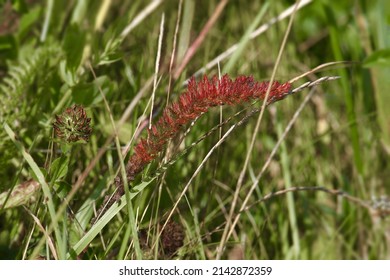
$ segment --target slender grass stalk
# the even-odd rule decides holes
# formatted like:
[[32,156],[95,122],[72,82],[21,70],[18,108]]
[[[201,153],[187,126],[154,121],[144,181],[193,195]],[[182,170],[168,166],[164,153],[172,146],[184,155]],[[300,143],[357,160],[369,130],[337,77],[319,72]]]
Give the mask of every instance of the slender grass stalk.
[[174,78],[177,79],[183,71],[200,46],[204,40],[206,36],[214,25],[221,14],[225,7],[228,2],[228,0],[220,0],[220,1],[214,12],[205,25],[199,35],[195,40],[187,51],[181,63],[176,70],[174,74]]
[[[57,218],[61,217],[60,216],[65,210],[68,206],[70,202],[82,185],[84,181],[101,158],[107,150],[109,143],[111,143],[115,136],[114,132],[105,142],[105,144],[99,150],[96,156],[92,159],[88,165],[79,177],[71,190],[58,209],[57,214]],[[139,101],[146,93],[147,89],[151,86],[153,80],[151,76],[146,82],[144,86],[128,106],[124,112],[116,127],[120,129],[133,111],[136,105]],[[29,258],[33,259],[37,256],[45,241],[45,237],[43,236]],[[48,232],[51,233],[53,229],[53,222],[49,227]],[[68,91],[70,96],[71,91]],[[123,153],[126,154],[127,150]],[[65,101],[65,98],[61,99]],[[58,108],[59,111],[59,106],[57,106]],[[76,243],[79,244],[80,242]]]
[[291,129],[293,125],[296,121],[299,115],[303,109],[310,99],[313,93],[314,93],[314,89],[311,89],[310,94],[306,95],[304,100],[301,104],[288,124],[283,132],[282,136],[281,136],[270,154],[258,175],[257,175],[255,180],[247,194],[241,206],[240,210],[234,219],[227,235],[227,239],[229,238],[233,231],[240,217],[242,210],[246,208],[250,198],[253,192],[258,186],[260,180],[264,174],[276,152],[279,148],[281,144],[284,140],[286,136]]
[[53,10],[54,2],[54,0],[47,0],[47,5],[43,27],[41,32],[40,41],[43,42],[46,40],[48,30],[50,23],[51,18]]
[[[288,17],[293,13],[297,5],[293,4],[276,17],[271,19],[270,21],[262,25],[250,34],[250,39],[258,38],[257,37],[262,34],[275,24]],[[213,59],[204,66],[195,72],[194,77],[198,77],[204,74],[208,70],[213,68],[219,63],[225,59],[233,54],[239,47],[239,42],[230,47],[225,51]],[[312,2],[312,0],[303,0],[298,3],[297,9],[301,9]]]
[[56,238],[56,247],[58,251],[58,259],[65,259],[66,253],[63,249],[67,247],[63,243],[63,239],[61,235],[55,208],[52,195],[48,185],[43,174],[34,160],[31,156],[17,139],[15,134],[12,130],[7,123],[4,123],[4,128],[6,132],[10,138],[14,143],[18,149],[22,154],[24,158],[31,168],[38,180],[42,188],[45,198],[51,219],[53,225]]
[[[261,109],[252,137],[246,156],[244,164],[237,181],[236,188],[228,220],[221,239],[220,245],[217,249],[217,254],[216,258],[220,259],[222,255],[224,246],[228,239],[228,232],[233,216],[244,177],[246,173],[248,165],[250,160],[254,145],[260,126],[267,103],[270,96],[271,91],[271,87],[268,87],[264,98],[264,102]],[[290,32],[294,18],[294,16],[301,1],[298,0],[294,6],[294,10],[292,14],[286,31],[277,56],[270,80],[270,84],[272,84],[275,78],[277,68],[278,68],[284,48],[286,44],[288,36]]]
[[[342,77],[341,81],[343,89],[347,113],[348,122],[351,123],[350,130],[350,134],[351,142],[354,154],[354,158],[355,166],[360,175],[364,174],[363,173],[364,163],[362,159],[361,149],[360,145],[359,134],[356,117],[354,95],[353,97],[352,89],[348,82],[349,80],[347,71],[344,69],[339,69],[338,71],[340,76]],[[344,59],[341,50],[341,43],[342,39],[340,37],[339,32],[337,32],[338,26],[336,20],[330,7],[325,5],[324,8],[327,13],[330,31],[331,46],[335,59],[339,61]]]
[[157,9],[158,6],[164,2],[164,0],[152,0],[150,4],[135,17],[130,23],[130,24],[125,27],[121,33],[121,37],[124,38],[137,26],[144,20],[153,12]]
[[105,20],[110,9],[110,5],[111,5],[113,1],[111,0],[103,0],[101,4],[98,12],[96,17],[94,29],[97,30],[101,30],[103,24]]
[[[101,231],[127,204],[127,199],[125,195],[119,201],[111,206],[104,214],[77,243],[73,246],[72,251],[72,255],[76,256],[80,254],[91,242]],[[151,179],[153,180],[143,182],[140,184],[132,188],[130,194],[130,201],[138,194],[148,186],[155,179]]]
[[[298,228],[297,223],[297,217],[296,215],[294,195],[292,192],[286,193],[287,206],[288,210],[290,227],[292,232],[293,250],[293,258],[298,260],[300,252],[300,244]],[[290,172],[291,168],[289,160],[289,156],[285,142],[282,141],[280,150],[281,154],[281,161],[283,176],[285,184],[285,188],[291,188],[292,184],[291,178],[291,174]],[[277,122],[276,129],[278,136],[278,138],[281,138],[283,132],[281,123],[279,118],[277,118]]]
[[[386,153],[390,151],[390,132],[386,113],[389,61],[386,14],[390,7],[386,0],[372,2],[343,0],[334,4],[309,0],[272,2],[218,0],[214,1],[179,0],[174,2],[159,0],[139,1],[21,1],[22,5],[14,5],[8,0],[0,14],[8,19],[1,24],[0,107],[0,176],[1,258],[21,259],[214,259],[217,254],[216,247],[222,247],[221,258],[270,259],[389,259],[390,230],[385,221],[390,214],[390,204],[386,187],[390,178]],[[339,72],[343,79],[340,84],[332,84],[333,94],[317,95],[312,104],[310,117],[303,119],[288,143],[283,141],[299,113],[295,114],[286,129],[281,129],[285,119],[265,124],[265,115],[255,142],[258,150],[250,160],[240,190],[231,185],[228,176],[239,177],[254,130],[243,129],[244,124],[270,104],[316,83],[310,82],[294,89],[287,86],[304,77],[313,82],[319,72],[337,69],[340,61],[325,63],[336,59],[356,60],[353,67]],[[287,81],[285,90],[266,101],[267,87],[258,94],[218,99],[210,93],[225,94],[220,82],[230,80],[225,89],[237,86],[241,78],[244,92],[261,83],[248,79],[251,74],[262,79],[270,78],[275,61],[269,54],[274,52],[282,27],[297,9],[293,34],[282,56],[289,60],[280,64],[277,76]],[[91,115],[93,131],[88,145],[75,146],[69,154],[51,140],[60,135],[71,140],[76,139],[50,130],[54,116],[65,107],[85,106]],[[277,118],[289,115],[284,103],[277,105]],[[238,80],[224,78],[221,72],[235,75],[239,72],[245,75]],[[312,140],[305,138],[307,127],[317,128]],[[14,143],[3,127],[5,121],[15,135]],[[165,14],[164,30],[156,37],[162,14]],[[189,73],[197,79],[181,84]],[[258,40],[259,46],[255,49],[246,47]],[[103,196],[103,202],[96,216],[96,206]],[[29,188],[31,181],[37,189],[31,193]],[[313,182],[320,187],[307,187],[307,182]],[[36,179],[40,176],[46,181],[46,186]],[[105,204],[113,189],[113,200]],[[89,62],[97,76],[92,78]],[[53,197],[48,205],[47,192]],[[313,69],[312,63],[323,65]],[[191,94],[187,84],[194,87]],[[263,154],[270,149],[272,155]]]
[[[119,259],[123,259],[126,246],[128,243],[129,237],[131,233],[131,235],[135,249],[137,259],[142,259],[142,251],[140,247],[138,235],[137,225],[134,212],[128,185],[125,167],[118,136],[118,131],[113,118],[110,107],[102,90],[99,85],[99,89],[102,96],[108,112],[115,135],[115,142],[119,159],[121,169],[121,174],[125,190],[125,196],[127,204],[127,209],[129,217],[128,224],[126,231],[118,257]],[[91,65],[90,64],[90,68],[96,80],[96,76]]]
[[266,2],[259,11],[255,18],[244,34],[237,46],[237,49],[232,55],[225,66],[224,67],[222,72],[227,73],[231,72],[232,67],[235,65],[242,55],[243,52],[250,39],[250,36],[254,31],[263,18],[269,7],[270,2]]
[[192,23],[194,17],[195,7],[195,0],[185,0],[184,3],[183,16],[179,37],[178,49],[177,56],[177,60],[176,58],[177,63],[181,63],[187,50],[189,46]]

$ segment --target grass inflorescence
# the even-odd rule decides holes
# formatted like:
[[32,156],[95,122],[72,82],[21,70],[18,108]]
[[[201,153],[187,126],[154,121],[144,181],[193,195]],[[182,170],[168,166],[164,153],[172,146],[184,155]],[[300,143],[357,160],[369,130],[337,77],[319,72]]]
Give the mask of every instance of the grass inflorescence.
[[389,118],[386,114],[389,63],[385,35],[385,1],[375,1],[370,4],[346,1],[329,4],[322,1],[303,0],[296,6],[287,1],[156,1],[145,1],[24,1],[19,7],[6,0],[0,19],[8,16],[9,22],[0,24],[0,122],[0,258],[8,259],[385,259],[390,257],[389,220]]

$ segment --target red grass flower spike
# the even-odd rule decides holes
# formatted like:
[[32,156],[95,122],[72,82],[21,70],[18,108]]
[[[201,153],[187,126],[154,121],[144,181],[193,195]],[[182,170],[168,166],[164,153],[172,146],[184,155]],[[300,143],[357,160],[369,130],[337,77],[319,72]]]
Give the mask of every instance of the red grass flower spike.
[[[220,80],[215,76],[209,80],[206,76],[200,81],[196,82],[195,78],[191,78],[186,91],[180,96],[179,100],[173,103],[164,110],[163,114],[160,118],[148,131],[148,135],[139,142],[134,149],[134,153],[130,158],[126,166],[126,170],[128,181],[133,181],[135,176],[143,170],[147,164],[157,157],[160,152],[163,151],[168,141],[176,135],[180,128],[195,120],[212,107],[223,105],[235,105],[259,99],[264,100],[266,92],[269,86],[269,82],[257,82],[250,76],[240,76],[233,80],[227,75],[224,75]],[[282,84],[276,81],[272,84],[268,99],[267,105],[282,99],[288,95],[291,89],[291,83],[286,83]]]

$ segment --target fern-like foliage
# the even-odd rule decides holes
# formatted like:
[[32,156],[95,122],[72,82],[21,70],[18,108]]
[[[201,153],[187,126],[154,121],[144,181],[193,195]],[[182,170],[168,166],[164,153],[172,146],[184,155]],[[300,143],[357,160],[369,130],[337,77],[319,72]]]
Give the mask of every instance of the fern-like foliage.
[[2,174],[7,171],[7,166],[15,151],[12,143],[6,136],[3,126],[4,122],[10,124],[17,131],[27,118],[25,111],[20,109],[24,101],[27,94],[35,94],[32,91],[32,86],[37,75],[45,73],[49,60],[58,60],[61,53],[58,45],[51,44],[45,47],[45,45],[35,48],[30,45],[24,46],[20,51],[21,54],[26,54],[14,62],[9,62],[8,71],[6,75],[0,82],[0,156],[0,179]]
[[59,53],[59,48],[53,45],[48,46],[43,46],[36,49],[32,55],[20,58],[18,62],[10,65],[6,76],[0,83],[0,122],[9,121],[9,117],[17,118],[12,110],[29,87],[36,76],[36,74],[42,71],[46,61]]

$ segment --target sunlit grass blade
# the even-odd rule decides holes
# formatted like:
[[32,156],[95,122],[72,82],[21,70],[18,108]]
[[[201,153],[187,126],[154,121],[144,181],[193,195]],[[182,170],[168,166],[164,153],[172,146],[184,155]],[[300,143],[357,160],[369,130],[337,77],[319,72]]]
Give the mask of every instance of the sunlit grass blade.
[[[72,251],[72,255],[75,254],[75,256],[79,255],[92,241],[102,230],[119,212],[122,209],[127,205],[127,200],[125,196],[121,196],[123,197],[116,203],[111,206],[105,213],[77,243],[73,246]],[[132,199],[151,183],[155,179],[151,179],[150,181],[143,182],[130,190],[130,199]]]
[[36,177],[42,188],[45,198],[51,219],[52,224],[53,223],[56,240],[56,246],[59,253],[59,258],[64,260],[66,253],[65,249],[66,245],[62,242],[63,238],[62,238],[58,222],[56,218],[56,213],[55,206],[53,200],[52,194],[42,172],[32,157],[23,146],[17,139],[15,134],[12,130],[7,123],[4,123],[4,128],[6,132],[10,138],[14,143],[23,156],[26,161],[34,173]]

